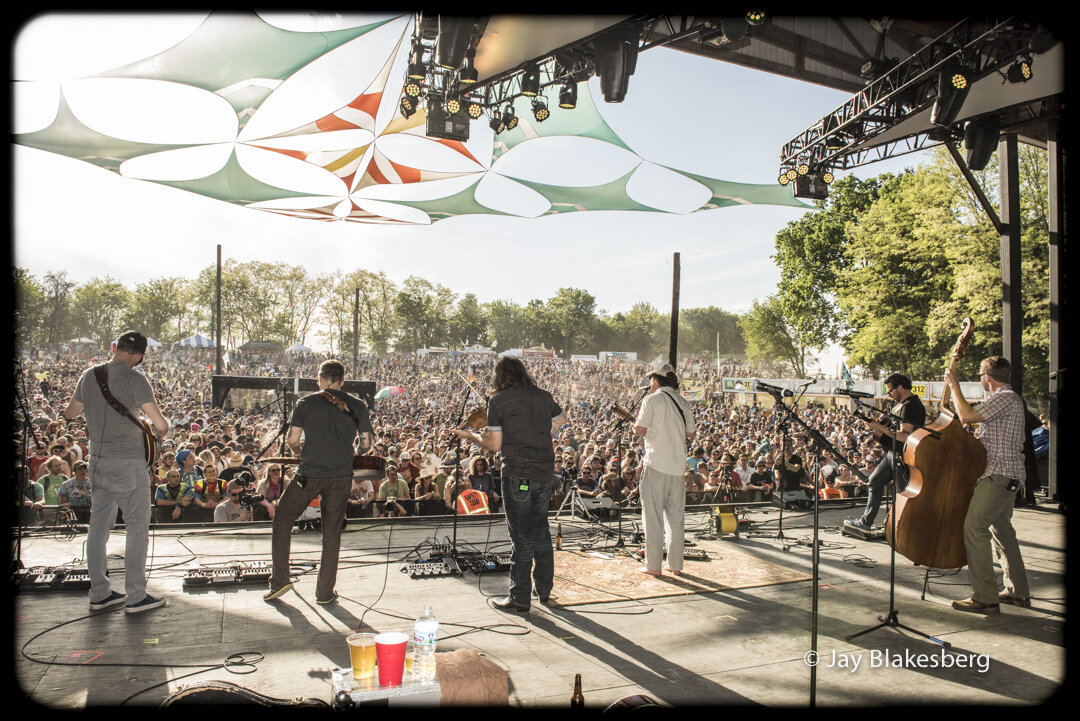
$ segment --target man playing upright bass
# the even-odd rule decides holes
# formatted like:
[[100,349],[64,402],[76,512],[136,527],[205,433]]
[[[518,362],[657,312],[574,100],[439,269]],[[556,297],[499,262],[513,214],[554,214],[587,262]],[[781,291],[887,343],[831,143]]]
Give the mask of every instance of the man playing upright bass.
[[[980,613],[998,613],[1000,603],[1030,608],[1030,595],[1025,566],[1011,520],[1017,492],[1023,489],[1026,475],[1023,451],[1026,430],[1023,399],[1010,386],[1011,364],[1002,356],[990,356],[980,363],[980,383],[991,395],[975,409],[962,395],[958,377],[952,369],[946,370],[945,379],[954,397],[957,414],[962,423],[979,424],[976,436],[987,450],[987,465],[983,475],[978,479],[964,520],[964,542],[973,593],[967,600],[952,601],[955,610]],[[999,595],[993,566],[992,549],[1000,559],[1005,589]]]
[[[300,464],[290,484],[281,495],[272,525],[272,547],[273,571],[264,601],[273,601],[293,588],[288,574],[292,526],[315,497],[319,495],[322,520],[322,551],[316,588],[316,602],[324,605],[334,602],[337,597],[335,586],[340,546],[340,537],[352,483],[354,454],[366,452],[371,446],[372,427],[365,402],[342,391],[345,376],[343,363],[328,359],[320,365],[318,373],[319,392],[304,397],[296,404],[289,422],[291,426],[287,440],[290,447],[300,455]],[[358,448],[353,447],[358,436]]]

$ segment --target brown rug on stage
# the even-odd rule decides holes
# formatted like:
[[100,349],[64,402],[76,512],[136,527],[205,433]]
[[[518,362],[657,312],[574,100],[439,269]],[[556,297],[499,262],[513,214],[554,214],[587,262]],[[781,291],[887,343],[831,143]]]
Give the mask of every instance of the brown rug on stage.
[[749,550],[725,543],[698,544],[695,548],[706,551],[709,561],[685,559],[682,576],[673,576],[663,566],[663,576],[655,577],[637,571],[645,564],[625,555],[602,552],[607,558],[598,557],[587,551],[555,551],[555,580],[552,605],[564,606],[632,599],[642,599],[756,587],[810,580],[812,575],[783,567],[756,557]]

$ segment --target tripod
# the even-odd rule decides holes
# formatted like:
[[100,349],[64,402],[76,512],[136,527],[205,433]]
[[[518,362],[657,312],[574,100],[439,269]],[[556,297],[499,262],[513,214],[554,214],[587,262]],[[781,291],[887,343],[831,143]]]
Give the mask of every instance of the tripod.
[[[897,482],[900,477],[900,466],[903,462],[900,453],[896,436],[901,429],[904,419],[891,413],[885,413],[892,432],[892,449],[893,479],[891,495],[892,509],[889,516],[891,527],[890,558],[890,577],[889,610],[885,616],[877,616],[880,623],[871,627],[846,637],[848,641],[884,627],[897,628],[903,629],[939,644],[946,648],[951,647],[950,643],[903,624],[898,620],[898,611],[895,606],[896,524],[896,506]],[[857,405],[864,406],[861,402],[856,399]]]

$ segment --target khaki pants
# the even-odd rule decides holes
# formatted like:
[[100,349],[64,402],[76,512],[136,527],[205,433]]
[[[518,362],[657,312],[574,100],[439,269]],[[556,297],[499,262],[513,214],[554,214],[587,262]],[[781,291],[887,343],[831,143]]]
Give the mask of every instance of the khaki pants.
[[1002,567],[1004,588],[1016,598],[1030,598],[1026,570],[1011,521],[1017,490],[1007,490],[1011,479],[997,474],[978,479],[965,519],[964,536],[970,580],[973,590],[972,599],[981,603],[998,603],[998,586],[993,565],[993,556],[997,556]]
[[682,475],[666,475],[646,466],[643,473],[639,491],[642,505],[642,515],[646,545],[646,566],[649,571],[661,571],[665,534],[667,538],[667,563],[670,570],[681,571],[683,567],[684,535],[684,516],[686,499],[685,480]]

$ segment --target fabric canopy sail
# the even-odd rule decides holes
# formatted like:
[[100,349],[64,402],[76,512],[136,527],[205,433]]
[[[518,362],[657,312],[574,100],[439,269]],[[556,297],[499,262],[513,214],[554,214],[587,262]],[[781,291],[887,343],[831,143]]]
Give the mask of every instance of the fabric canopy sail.
[[[484,117],[472,122],[470,142],[426,138],[424,108],[405,120],[398,112],[413,20],[411,15],[390,16],[378,22],[331,32],[298,32],[279,29],[250,12],[214,12],[185,40],[158,54],[85,80],[110,83],[122,93],[124,111],[135,117],[145,88],[192,93],[207,100],[207,111],[218,120],[213,141],[147,142],[150,133],[109,133],[81,115],[60,92],[52,122],[45,128],[14,135],[15,143],[85,161],[108,171],[261,211],[305,219],[373,223],[430,223],[461,215],[482,214],[522,217],[605,210],[667,212],[651,202],[641,169],[646,162],[606,122],[585,81],[579,87],[577,107],[559,110],[556,85],[544,90],[552,114],[543,124],[532,120],[529,98],[519,97],[513,103],[519,122],[515,128],[494,134]],[[627,156],[631,170],[604,183],[589,186],[559,185],[516,177],[512,160],[518,148],[569,137],[583,139]],[[809,208],[782,186],[738,183],[647,163],[681,177],[707,199],[691,213],[749,203]],[[341,72],[341,63],[367,58],[363,73]],[[313,86],[341,99],[335,104],[311,100]],[[517,208],[513,199],[532,199],[530,209]],[[146,106],[147,123],[164,110]],[[490,186],[507,192],[503,197],[483,191]]]

